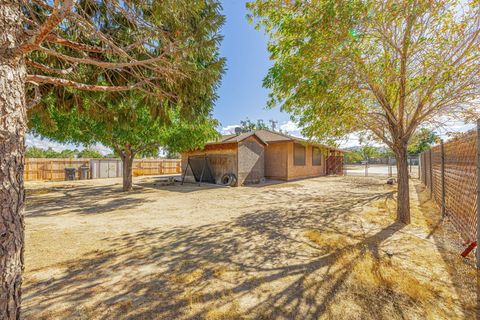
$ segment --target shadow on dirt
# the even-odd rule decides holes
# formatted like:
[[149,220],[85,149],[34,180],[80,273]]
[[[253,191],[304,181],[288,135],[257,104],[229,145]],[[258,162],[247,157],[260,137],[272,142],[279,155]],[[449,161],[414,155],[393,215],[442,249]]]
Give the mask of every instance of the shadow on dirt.
[[[230,308],[229,320],[239,317],[231,307],[237,304],[242,306],[242,316],[257,318],[300,319],[316,319],[325,312],[350,273],[355,262],[355,255],[338,269],[337,261],[342,254],[351,252],[360,255],[366,252],[378,255],[380,244],[401,229],[404,225],[394,223],[372,234],[350,235],[357,242],[329,251],[306,240],[302,233],[309,228],[321,231],[334,230],[348,234],[337,226],[350,214],[372,201],[392,196],[392,191],[347,192],[335,189],[327,196],[287,192],[281,189],[268,190],[269,199],[282,198],[282,203],[291,202],[291,208],[281,205],[269,210],[255,210],[230,221],[196,227],[164,229],[153,228],[102,239],[110,244],[110,249],[90,252],[81,259],[67,262],[61,266],[63,273],[44,281],[31,280],[24,289],[25,315],[37,319],[42,317],[65,318],[154,319],[198,319],[207,317],[212,309]],[[30,209],[28,214],[35,216],[60,210],[63,196],[79,199],[73,212],[84,214],[100,213],[109,210],[136,206],[138,202],[119,192],[111,192],[100,188],[78,188],[54,197],[57,202],[50,203],[50,198],[40,205],[41,199],[30,200],[29,206],[38,205],[41,209]],[[359,318],[370,318],[373,307],[359,301]],[[156,191],[144,186],[128,195]],[[52,306],[61,303],[70,307],[63,310],[51,310]],[[107,198],[106,204],[98,206],[98,202]],[[176,186],[165,188],[177,191]]]

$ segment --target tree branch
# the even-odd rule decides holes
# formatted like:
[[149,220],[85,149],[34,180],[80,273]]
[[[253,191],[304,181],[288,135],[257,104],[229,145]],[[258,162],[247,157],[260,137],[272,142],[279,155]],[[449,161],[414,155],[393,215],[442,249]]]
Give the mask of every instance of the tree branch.
[[[54,50],[49,49],[44,47],[40,47],[36,49],[63,60],[71,62],[85,64],[94,65],[102,68],[109,69],[114,69],[130,67],[139,66],[147,66],[160,61],[165,60],[163,55],[154,58],[142,60],[137,61],[137,60],[129,62],[120,63],[114,63],[110,62],[100,61],[90,58],[80,58],[74,57],[60,53]],[[159,67],[155,66],[156,70]]]
[[91,85],[77,82],[60,78],[46,76],[40,75],[27,75],[26,81],[33,83],[43,83],[74,88],[79,90],[86,91],[109,92],[115,92],[126,91],[134,89],[141,85],[141,82],[134,85],[126,86],[109,86]]
[[29,59],[26,59],[26,64],[43,71],[49,73],[54,73],[58,74],[65,75],[72,73],[75,68],[78,65],[74,64],[69,68],[67,69],[56,69],[34,61]]
[[19,53],[25,54],[37,48],[41,44],[51,31],[57,27],[61,23],[65,17],[71,10],[74,4],[78,0],[65,0],[65,1],[59,10],[58,10],[56,5],[58,5],[56,0],[51,14],[35,33],[34,35],[29,38],[28,42],[21,45],[16,49]]

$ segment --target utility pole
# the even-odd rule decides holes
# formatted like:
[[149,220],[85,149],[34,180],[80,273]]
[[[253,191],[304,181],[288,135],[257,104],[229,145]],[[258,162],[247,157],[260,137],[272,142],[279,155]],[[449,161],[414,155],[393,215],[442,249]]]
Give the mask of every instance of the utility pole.
[[278,121],[272,120],[272,119],[268,121],[270,122],[272,131],[275,131],[276,129],[276,127],[278,123]]

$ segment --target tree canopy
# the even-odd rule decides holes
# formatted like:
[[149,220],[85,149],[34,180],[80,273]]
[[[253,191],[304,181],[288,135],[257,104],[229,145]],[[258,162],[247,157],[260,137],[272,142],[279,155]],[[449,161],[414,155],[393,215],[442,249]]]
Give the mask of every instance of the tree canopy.
[[303,129],[304,135],[321,140],[342,137],[351,132],[368,132],[387,145],[394,153],[397,160],[398,184],[397,219],[405,223],[410,223],[408,179],[407,146],[412,135],[420,125],[440,123],[453,116],[469,119],[478,117],[476,106],[480,92],[480,50],[480,4],[478,0],[441,0],[437,1],[419,0],[398,1],[394,0],[340,0],[298,1],[257,0],[246,4],[251,12],[250,19],[256,21],[258,28],[263,28],[270,37],[268,48],[274,63],[264,80],[264,86],[271,89],[269,106],[280,105],[283,110],[291,113]]
[[[103,102],[95,98],[95,103],[91,105],[85,100],[83,104],[64,110],[57,108],[53,103],[40,112],[30,112],[30,122],[31,132],[60,142],[90,144],[98,142],[110,148],[120,155],[128,145],[133,154],[148,155],[157,155],[160,147],[165,147],[169,152],[174,153],[203,146],[207,141],[214,138],[217,134],[215,129],[218,123],[207,114],[203,117],[198,116],[194,121],[188,121],[182,118],[176,110],[172,109],[162,119],[158,118],[151,113],[151,106],[142,103],[141,96],[133,93],[127,96],[123,95],[115,99],[105,96]],[[89,108],[96,110],[101,107],[102,112],[92,116]],[[52,97],[52,102],[57,101]]]
[[[114,44],[122,48],[132,46],[127,55],[134,61],[152,61],[153,65],[129,65],[124,68],[120,58],[108,50],[97,53],[86,50],[86,55],[101,56],[102,64],[88,63],[72,72],[64,73],[65,78],[76,83],[89,82],[94,90],[84,90],[76,85],[59,88],[53,80],[45,82],[41,89],[42,99],[29,112],[31,132],[62,142],[91,144],[99,142],[113,149],[124,161],[124,190],[131,189],[131,172],[128,165],[136,155],[157,155],[160,146],[167,148],[170,153],[175,153],[187,148],[200,147],[215,134],[216,121],[210,116],[216,96],[215,92],[223,71],[224,59],[219,57],[219,29],[225,20],[219,13],[218,1],[209,0],[192,3],[188,1],[164,1],[148,5],[141,1],[133,1],[129,10],[141,16],[140,25],[132,24],[130,15],[120,9],[110,7],[109,2],[79,2],[74,8],[90,17],[95,16],[93,23],[114,40]],[[77,65],[80,61],[70,59],[71,47],[58,47],[54,59],[60,57]],[[83,38],[83,30],[66,31],[65,37]],[[42,59],[35,50],[28,58]],[[140,46],[131,44],[133,39],[141,42]],[[38,69],[36,65],[29,64],[29,68]],[[114,89],[122,87],[136,90]],[[110,86],[104,90],[95,89]],[[50,70],[41,69],[45,74]]]
[[479,92],[479,42],[480,6],[478,1],[432,1],[413,0],[401,2],[391,0],[379,1],[352,0],[348,1],[323,0],[314,2],[294,1],[259,0],[250,2],[251,18],[270,35],[269,50],[274,63],[264,80],[264,86],[272,89],[269,106],[281,105],[282,109],[295,115],[306,136],[317,138],[341,137],[350,132],[367,130],[394,150],[400,139],[407,141],[421,123],[445,121],[444,116],[474,116],[478,113],[474,108]]
[[439,142],[440,138],[436,133],[431,130],[427,128],[421,128],[416,132],[415,132],[410,141],[408,148],[408,152],[413,155],[417,155],[424,151],[428,150],[434,144]]

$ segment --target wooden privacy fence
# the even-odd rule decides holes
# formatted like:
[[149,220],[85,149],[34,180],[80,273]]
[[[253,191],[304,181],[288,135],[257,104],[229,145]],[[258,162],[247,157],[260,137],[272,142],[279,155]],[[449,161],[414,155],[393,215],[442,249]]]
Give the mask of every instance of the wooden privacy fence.
[[480,130],[480,122],[478,123],[478,129],[467,133],[446,143],[442,143],[424,152],[420,156],[420,178],[430,191],[433,198],[441,208],[442,215],[449,217],[465,241],[473,242],[477,239],[478,206],[477,202],[478,198],[478,185],[480,179],[477,178],[478,172],[478,136],[477,131]]
[[[79,168],[86,165],[89,169],[88,179],[122,177],[122,164],[120,159],[90,159],[86,158],[74,159],[52,158],[25,158],[24,177],[25,181],[41,180],[60,181],[65,179],[65,168],[73,168],[77,169],[76,178],[80,179],[80,172]],[[181,159],[135,159],[133,163],[133,176],[172,174],[181,173]]]

